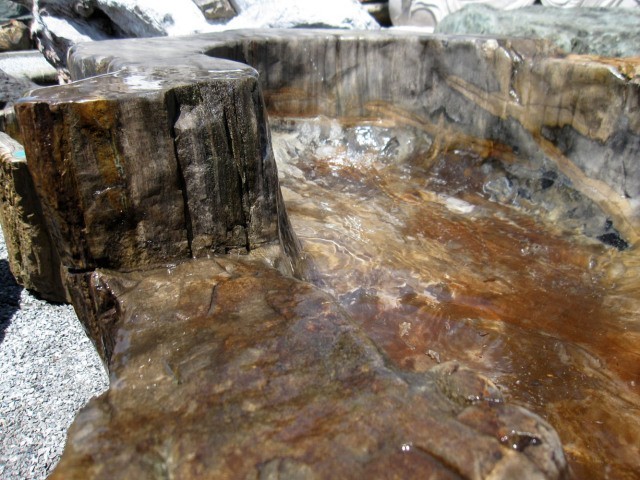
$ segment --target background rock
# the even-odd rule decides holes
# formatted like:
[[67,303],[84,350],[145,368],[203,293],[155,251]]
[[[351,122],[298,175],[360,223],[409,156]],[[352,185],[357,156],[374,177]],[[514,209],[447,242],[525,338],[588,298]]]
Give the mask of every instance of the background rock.
[[25,78],[17,78],[7,74],[0,69],[0,108],[4,108],[7,106],[12,104],[17,100],[25,95],[25,93],[34,88],[39,87],[35,83]]
[[364,29],[379,29],[379,24],[371,17],[357,0],[326,0],[322,2],[302,2],[298,0],[232,0],[235,8],[240,14],[228,23],[226,28],[230,29],[241,28],[319,28]]
[[0,25],[0,52],[6,51],[25,50],[30,49],[32,46],[29,29],[25,24],[16,20],[11,20],[8,22]]
[[[48,61],[59,71],[60,82],[65,83],[71,79],[66,64],[67,52],[75,43],[112,38],[120,38],[185,35],[210,31],[244,28],[288,28],[311,27],[362,29],[378,29],[378,25],[357,0],[328,0],[322,3],[291,0],[237,0],[229,3],[225,0],[209,1],[175,0],[74,0],[12,0],[29,8],[33,13],[32,32],[40,50]],[[221,23],[232,18],[227,24]]]
[[0,3],[0,22],[5,22],[11,19],[16,18],[28,18],[30,10],[22,5],[15,3],[11,0],[7,0]]
[[396,26],[409,26],[422,27],[428,29],[432,29],[447,16],[470,4],[476,4],[480,2],[489,3],[497,9],[516,9],[524,6],[533,5],[534,0],[440,0],[433,1],[422,0],[390,0],[389,5],[392,23]]
[[534,6],[513,11],[501,11],[482,4],[472,4],[455,13],[448,16],[436,27],[436,33],[457,34],[478,34],[495,36],[541,38],[548,39],[566,52],[571,53],[600,55],[610,57],[631,57],[640,55],[640,9],[616,9],[592,8],[562,9],[551,7]]
[[231,4],[228,0],[193,0],[202,12],[207,20],[227,20],[235,16],[236,12]]
[[37,50],[28,50],[30,51],[8,52],[0,54],[0,69],[6,74],[19,79],[26,78],[40,86],[45,86],[57,84],[57,72],[45,59]]

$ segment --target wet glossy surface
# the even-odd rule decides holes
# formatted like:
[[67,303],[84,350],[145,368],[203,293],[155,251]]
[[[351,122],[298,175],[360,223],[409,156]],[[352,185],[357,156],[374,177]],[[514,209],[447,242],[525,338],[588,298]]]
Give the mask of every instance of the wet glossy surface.
[[518,181],[505,175],[498,159],[489,160],[463,151],[439,152],[424,133],[379,122],[368,125],[343,125],[323,118],[309,121],[280,121],[273,131],[274,149],[277,158],[284,198],[293,226],[314,266],[313,280],[335,296],[347,310],[399,367],[422,372],[443,361],[459,359],[489,375],[510,399],[541,414],[558,430],[575,478],[635,478],[640,470],[640,386],[639,259],[634,247],[622,252],[585,237],[552,200],[572,197],[566,187],[542,174],[539,185],[528,184],[529,191],[549,190],[551,200],[544,205],[527,200],[524,190],[510,188]]
[[541,418],[520,407],[507,404],[493,382],[455,362],[444,363],[421,375],[394,368],[329,295],[308,283],[284,276],[261,261],[227,255],[209,259],[197,259],[152,270],[132,272],[97,271],[90,274],[91,290],[102,319],[116,317],[119,327],[110,367],[110,389],[83,408],[70,429],[64,455],[50,479],[203,479],[240,478],[245,479],[414,478],[460,479],[512,478],[514,471],[529,479],[562,478],[567,466],[557,433]]

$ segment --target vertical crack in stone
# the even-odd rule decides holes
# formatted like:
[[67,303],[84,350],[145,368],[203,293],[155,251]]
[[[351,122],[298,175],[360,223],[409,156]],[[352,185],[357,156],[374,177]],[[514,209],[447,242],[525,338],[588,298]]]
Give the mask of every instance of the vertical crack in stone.
[[188,202],[188,191],[185,177],[179,155],[176,139],[176,135],[175,126],[177,121],[180,116],[180,108],[173,90],[169,90],[165,96],[165,103],[169,120],[169,130],[173,145],[179,184],[182,192],[184,213],[184,218],[188,244],[188,253],[190,257],[194,257],[193,246],[193,230],[191,214]]
[[[222,122],[225,134],[225,138],[231,158],[235,166],[236,172],[239,182],[239,194],[241,202],[241,216],[240,220],[244,231],[245,247],[247,252],[251,251],[250,229],[251,221],[251,209],[248,203],[249,192],[246,187],[246,175],[243,175],[243,168],[242,161],[240,157],[242,153],[242,149],[236,147],[232,130],[236,132],[237,128],[233,130],[229,124],[230,119],[226,108],[222,108]],[[237,115],[233,115],[233,119],[237,119]]]

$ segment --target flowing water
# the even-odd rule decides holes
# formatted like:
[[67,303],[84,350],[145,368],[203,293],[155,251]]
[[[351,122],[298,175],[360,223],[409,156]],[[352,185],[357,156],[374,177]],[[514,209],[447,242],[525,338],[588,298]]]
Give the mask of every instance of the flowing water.
[[538,180],[519,180],[506,173],[500,158],[483,158],[470,152],[441,150],[424,134],[409,127],[376,121],[354,123],[319,118],[275,121],[272,131],[282,190],[290,218],[311,264],[310,279],[332,293],[394,363],[409,370],[424,371],[443,361],[459,359],[493,379],[511,402],[528,407],[548,420],[558,430],[575,478],[638,478],[640,465],[640,261],[634,247],[622,251],[585,236],[589,220],[572,218],[566,212],[589,211],[555,173],[541,170]]

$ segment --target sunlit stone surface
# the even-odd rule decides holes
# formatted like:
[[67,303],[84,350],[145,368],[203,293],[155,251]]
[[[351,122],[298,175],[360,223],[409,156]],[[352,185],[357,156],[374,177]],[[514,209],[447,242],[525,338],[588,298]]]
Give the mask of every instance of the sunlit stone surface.
[[[249,477],[362,475],[371,472],[432,473],[468,478],[558,477],[633,478],[640,459],[638,281],[638,220],[640,128],[638,62],[562,55],[544,42],[416,36],[404,33],[246,32],[213,36],[98,43],[74,48],[69,65],[76,78],[102,75],[62,88],[36,91],[17,107],[31,171],[48,219],[50,235],[59,243],[77,311],[112,373],[111,391],[85,409],[72,431],[56,478],[107,478],[145,475],[190,477],[224,476],[233,465]],[[268,194],[255,196],[261,211],[233,224],[264,239],[237,249],[235,228],[219,230],[205,216],[216,205],[253,213],[245,199],[253,189],[229,189],[233,199],[215,203],[222,188],[214,182],[219,172],[232,172]],[[558,431],[571,470],[567,471],[553,429],[521,406],[536,412]],[[137,213],[113,225],[105,208]],[[109,114],[98,128],[87,122],[102,105]],[[71,213],[58,207],[70,194],[80,198]],[[263,260],[203,257],[242,252]],[[171,180],[154,185],[153,169],[162,167]],[[273,125],[273,143],[262,107],[262,94]],[[68,142],[87,127],[87,143]],[[166,199],[166,207],[155,208],[151,198]],[[158,114],[145,123],[144,109]]]
[[[545,7],[537,5],[516,10],[498,10],[481,3],[469,5],[463,9],[444,18],[436,27],[436,32],[445,34],[484,35],[512,37],[545,38],[569,53],[599,55],[610,57],[640,57],[640,32],[637,27],[640,22],[640,2],[636,0],[628,0],[627,5],[617,5],[625,8],[565,8]],[[577,7],[572,0],[554,3],[562,3],[567,7]],[[593,7],[597,6],[592,4],[582,7]]]
[[99,270],[91,275],[92,290],[99,291],[98,313],[115,309],[118,323],[117,342],[111,360],[110,390],[83,409],[70,431],[65,454],[51,479],[122,478],[356,478],[376,476],[384,472],[398,476],[434,475],[440,478],[504,478],[516,471],[530,478],[558,478],[566,466],[557,434],[542,419],[518,407],[504,405],[500,391],[491,382],[455,364],[444,364],[424,375],[391,368],[363,331],[354,325],[330,296],[309,284],[286,277],[257,262],[222,257],[192,261],[152,271],[126,274]]
[[[274,143],[285,200],[293,225],[316,268],[314,281],[330,292],[396,364],[410,371],[424,372],[439,363],[458,358],[494,379],[509,399],[541,414],[557,428],[577,478],[592,477],[605,478],[610,471],[620,478],[631,478],[639,465],[640,426],[638,386],[640,329],[637,321],[639,266],[636,256],[597,244],[556,225],[572,196],[566,187],[543,176],[525,181],[507,180],[499,157],[487,158],[463,150],[430,157],[430,139],[419,130],[388,124],[344,125],[329,119],[281,122],[274,130]],[[533,207],[529,197],[544,194],[545,208]]]

